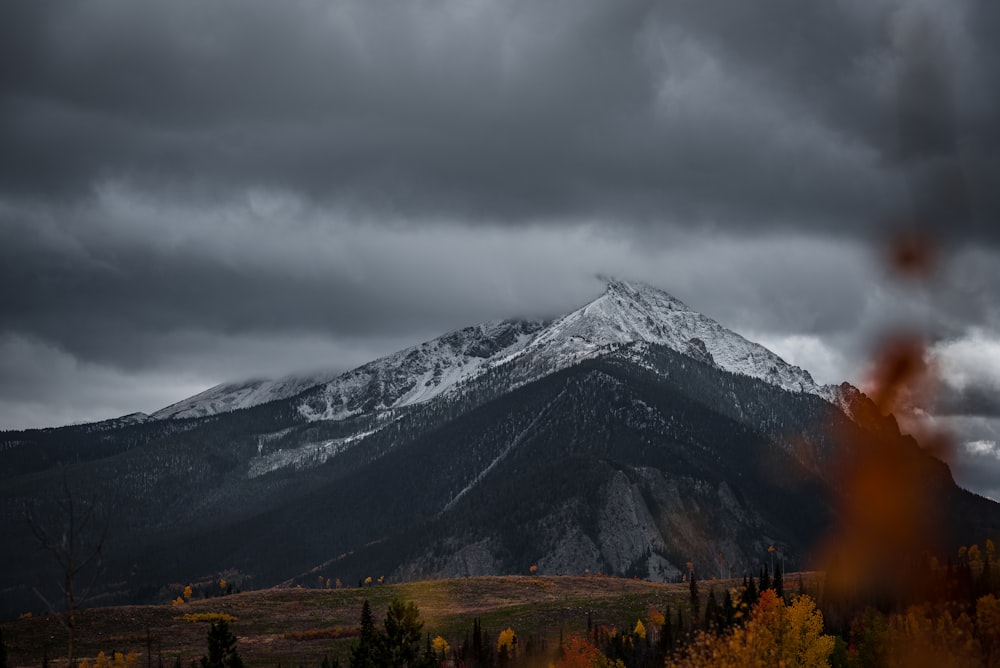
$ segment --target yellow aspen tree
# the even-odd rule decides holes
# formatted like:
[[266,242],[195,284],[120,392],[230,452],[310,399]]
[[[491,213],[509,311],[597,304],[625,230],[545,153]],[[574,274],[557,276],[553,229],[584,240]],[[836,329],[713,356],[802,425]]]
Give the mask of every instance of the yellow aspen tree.
[[758,601],[750,611],[750,618],[746,625],[721,636],[706,632],[699,633],[695,640],[683,655],[666,664],[685,668],[731,668],[783,666],[790,668],[817,668],[828,665],[828,658],[834,647],[834,637],[822,634],[823,618],[810,597],[802,595],[788,608],[771,588],[761,593]]
[[184,587],[183,594],[183,598],[186,600],[190,600],[192,596],[193,592],[191,585],[190,584]]
[[647,633],[646,628],[641,619],[637,621],[634,630],[634,634],[640,638],[645,640]]
[[432,647],[436,656],[441,657],[447,657],[451,650],[450,646],[446,639],[439,635],[434,638],[432,642]]
[[497,644],[497,651],[499,652],[506,646],[508,653],[512,653],[514,649],[514,644],[516,639],[516,635],[511,627],[509,627],[501,632],[498,637]]
[[997,664],[1000,657],[1000,600],[994,594],[989,594],[978,599],[976,606],[976,622],[985,655],[985,665],[993,666]]
[[973,574],[977,577],[981,574],[983,569],[982,554],[978,545],[975,544],[969,547],[967,555],[970,567]]
[[94,668],[111,668],[110,663],[105,653],[102,650],[97,656],[95,660]]
[[914,605],[907,609],[906,613],[894,615],[889,619],[888,652],[888,664],[921,668],[957,668],[976,665],[985,665],[982,659],[982,648],[975,636],[973,620],[964,612],[955,617],[947,610],[939,614],[927,605]]

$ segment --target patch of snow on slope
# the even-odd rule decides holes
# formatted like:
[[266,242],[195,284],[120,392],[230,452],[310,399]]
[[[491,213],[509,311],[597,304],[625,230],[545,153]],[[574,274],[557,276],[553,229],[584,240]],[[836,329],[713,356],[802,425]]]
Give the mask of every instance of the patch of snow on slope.
[[280,450],[256,457],[250,461],[247,474],[247,478],[255,478],[283,468],[293,467],[297,470],[315,467],[321,465],[331,458],[347,450],[351,445],[376,432],[378,429],[357,433],[345,438],[332,439],[315,443],[308,443],[298,447]]
[[155,412],[152,417],[161,419],[201,417],[246,408],[271,401],[292,397],[314,386],[328,382],[338,376],[341,372],[327,372],[302,376],[289,376],[275,380],[260,379],[241,382],[221,384]]
[[496,365],[496,361],[527,345],[541,327],[541,323],[526,321],[499,321],[486,323],[454,332],[374,361],[332,380],[304,397],[298,411],[308,420],[339,420],[356,414],[382,411],[426,402],[481,374]]

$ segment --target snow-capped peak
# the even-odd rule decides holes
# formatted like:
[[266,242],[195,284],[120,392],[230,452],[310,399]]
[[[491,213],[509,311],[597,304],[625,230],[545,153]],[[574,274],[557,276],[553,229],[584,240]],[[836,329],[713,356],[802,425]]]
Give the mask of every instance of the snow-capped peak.
[[503,320],[488,322],[454,332],[379,359],[345,373],[328,373],[221,385],[154,413],[153,418],[187,417],[207,415],[302,394],[299,412],[309,420],[332,420],[425,402],[450,391],[492,368],[518,359],[517,385],[606,352],[618,344],[642,342],[664,345],[689,356],[729,371],[756,377],[790,391],[814,393],[834,401],[830,388],[817,386],[806,370],[789,364],[763,346],[749,341],[689,307],[666,292],[646,284],[610,278],[604,293],[588,304],[545,325],[539,322]]
[[581,308],[558,319],[538,334],[522,353],[563,359],[557,366],[563,366],[575,360],[599,354],[610,345],[635,342],[645,342],[663,345],[705,362],[713,363],[725,370],[759,378],[790,391],[803,391],[822,394],[822,390],[805,370],[787,363],[771,351],[725,328],[715,321],[693,310],[670,294],[646,284],[613,279],[609,281],[605,293]]

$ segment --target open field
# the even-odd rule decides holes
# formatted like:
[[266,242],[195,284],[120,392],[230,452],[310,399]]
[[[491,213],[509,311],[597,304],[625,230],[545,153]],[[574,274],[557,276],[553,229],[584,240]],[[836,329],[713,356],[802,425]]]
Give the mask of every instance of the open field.
[[[139,666],[173,665],[178,658],[185,667],[205,653],[208,621],[184,621],[185,613],[225,613],[238,618],[231,625],[238,638],[238,648],[247,665],[318,665],[326,655],[345,658],[354,639],[363,600],[368,598],[379,623],[389,602],[395,597],[418,604],[426,631],[447,638],[453,645],[463,641],[474,617],[481,617],[483,627],[493,636],[509,625],[524,639],[531,635],[557,642],[559,632],[585,629],[589,611],[595,624],[634,624],[638,618],[647,618],[651,608],[687,606],[688,584],[663,584],[599,576],[528,577],[506,576],[451,579],[345,589],[270,589],[193,601],[180,605],[130,606],[88,609],[80,615],[78,656],[94,658],[99,651],[139,654]],[[65,665],[66,635],[58,620],[48,616],[4,622],[2,628],[11,666],[41,666],[44,651],[53,667]],[[738,581],[700,581],[702,601],[713,587],[718,595]],[[796,574],[787,578],[790,589],[797,581]],[[147,665],[147,629],[151,651]]]

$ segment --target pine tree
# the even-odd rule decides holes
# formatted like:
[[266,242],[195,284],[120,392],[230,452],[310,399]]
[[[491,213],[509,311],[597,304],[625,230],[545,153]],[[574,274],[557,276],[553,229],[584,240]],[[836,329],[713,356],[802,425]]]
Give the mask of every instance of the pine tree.
[[699,594],[696,575],[692,568],[689,575],[689,589],[691,612],[692,626],[696,627],[700,608]]
[[658,644],[661,654],[664,656],[672,650],[674,645],[673,631],[671,621],[671,612],[669,606],[667,606],[664,617],[664,621],[660,631]]
[[759,589],[760,593],[772,588],[771,580],[766,566],[762,566],[761,571]]
[[361,617],[361,627],[358,644],[351,649],[350,662],[351,668],[379,668],[380,638],[375,626],[369,602],[366,598],[363,602]]
[[416,668],[435,668],[440,665],[440,662],[437,654],[433,649],[430,633],[427,633],[425,650],[420,660],[416,664],[410,664]]
[[7,668],[7,653],[6,646],[3,640],[2,630],[0,630],[0,668]]
[[732,627],[735,621],[735,606],[730,592],[727,588],[724,595],[722,607],[722,612],[723,628],[727,629]]
[[784,600],[784,594],[783,575],[780,563],[775,568],[775,572],[772,586],[780,599]]
[[384,623],[385,631],[381,665],[390,666],[415,666],[419,655],[420,634],[424,623],[420,620],[418,607],[412,602],[405,604],[400,599],[394,599],[389,605]]
[[704,618],[704,628],[707,630],[716,630],[719,628],[718,607],[714,593],[714,588],[711,588],[707,599]]
[[201,658],[201,667],[206,668],[243,668],[243,662],[236,649],[236,638],[229,628],[227,621],[223,619],[212,623],[208,633],[208,655]]
[[759,591],[752,575],[749,575],[749,583],[745,590],[745,603],[751,607],[756,603],[759,597]]
[[481,631],[481,624],[479,618],[474,618],[473,623],[473,634],[472,657],[474,666],[478,666],[482,664],[484,658],[483,647],[483,643]]

